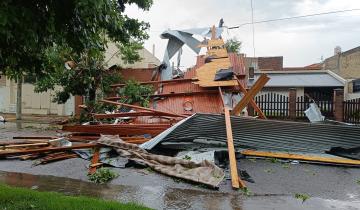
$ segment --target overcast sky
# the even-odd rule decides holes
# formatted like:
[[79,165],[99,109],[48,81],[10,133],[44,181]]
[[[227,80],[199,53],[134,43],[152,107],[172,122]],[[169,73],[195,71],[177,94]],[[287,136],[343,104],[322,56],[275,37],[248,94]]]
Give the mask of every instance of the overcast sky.
[[[340,46],[344,52],[360,45],[360,10],[344,13],[334,14],[290,20],[267,23],[255,24],[255,56],[284,56],[284,66],[303,66],[319,62],[322,56],[326,58],[333,55],[335,46]],[[251,21],[251,7],[250,0],[154,0],[153,6],[146,13],[134,6],[127,7],[127,15],[149,22],[151,26],[149,33],[150,39],[145,42],[145,46],[151,53],[153,44],[155,44],[155,55],[162,60],[167,41],[160,38],[160,33],[167,29],[183,29],[218,25],[219,20],[223,17],[226,26],[235,26]],[[254,21],[271,19],[348,9],[360,9],[360,0],[253,0],[254,14]],[[235,37],[243,42],[241,52],[253,57],[252,25],[247,25],[237,29],[225,30],[223,34],[224,39]],[[184,50],[181,63],[185,67],[189,67],[195,64],[195,54],[187,46]]]

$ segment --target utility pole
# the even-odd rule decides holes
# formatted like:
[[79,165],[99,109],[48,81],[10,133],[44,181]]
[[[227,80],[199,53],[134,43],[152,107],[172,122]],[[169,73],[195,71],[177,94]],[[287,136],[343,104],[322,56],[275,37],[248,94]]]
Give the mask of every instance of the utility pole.
[[17,81],[17,92],[16,109],[16,118],[17,120],[21,120],[22,116],[22,76],[20,76],[22,75],[18,76]]

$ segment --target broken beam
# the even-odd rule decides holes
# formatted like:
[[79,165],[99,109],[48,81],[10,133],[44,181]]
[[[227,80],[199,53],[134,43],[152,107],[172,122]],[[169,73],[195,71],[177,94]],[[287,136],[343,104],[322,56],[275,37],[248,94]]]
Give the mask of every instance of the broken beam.
[[89,168],[89,173],[90,175],[95,173],[97,168],[96,166],[91,166],[97,164],[99,162],[100,156],[100,148],[98,147],[96,147],[94,152],[93,155],[91,162],[91,164]]
[[146,111],[141,111],[137,112],[124,112],[109,114],[94,114],[95,119],[105,119],[110,118],[127,117],[131,117],[148,116],[164,116],[173,117],[177,117],[177,115],[175,114],[167,114],[157,113]]
[[230,173],[231,177],[232,185],[233,188],[237,189],[240,187],[240,183],[239,181],[240,179],[238,175],[237,164],[236,162],[235,151],[233,143],[233,138],[232,129],[231,125],[230,112],[228,108],[224,106],[225,118],[226,129],[227,139],[228,152],[230,165]]
[[80,144],[72,146],[66,147],[51,147],[47,148],[33,149],[17,151],[8,151],[0,152],[0,157],[3,157],[11,155],[15,155],[32,154],[38,153],[53,152],[66,151],[75,149],[92,148],[98,146],[98,144],[96,143],[89,143],[87,144]]
[[268,157],[271,158],[290,159],[299,160],[310,161],[328,163],[337,164],[356,165],[360,165],[360,160],[356,160],[341,158],[321,157],[322,156],[304,155],[287,153],[275,152],[259,151],[249,150],[245,150],[240,153],[246,156]]
[[[251,98],[249,102],[250,104],[258,114],[260,119],[266,119],[266,117],[264,113],[262,111],[258,106],[253,98]],[[243,94],[244,92],[244,95],[246,95],[248,91],[243,86],[241,83],[241,81],[236,77],[235,77],[238,83],[240,89]]]
[[265,74],[261,74],[261,75],[255,83],[251,88],[244,96],[239,102],[233,109],[231,113],[234,115],[239,115],[241,111],[245,108],[250,101],[250,100],[254,98],[257,93],[261,90],[270,78]]
[[188,117],[185,115],[181,115],[173,113],[166,112],[162,111],[160,111],[153,109],[143,107],[134,105],[128,104],[117,102],[106,100],[100,100],[100,102],[111,104],[119,106],[123,106],[136,109],[142,110],[149,111],[157,113],[162,114],[172,115],[176,117]]
[[62,131],[75,132],[86,133],[97,134],[120,135],[120,136],[133,135],[138,135],[149,134],[153,136],[155,136],[159,134],[171,126],[170,124],[118,124],[114,125],[108,124],[104,124],[100,125],[79,125],[67,126],[63,126]]
[[[138,84],[142,85],[157,84],[159,84],[173,83],[180,82],[185,82],[198,81],[195,79],[191,79],[191,78],[189,79],[175,79],[169,80],[157,81],[153,81],[141,82]],[[114,88],[121,87],[125,86],[127,84],[112,84],[114,85],[110,85],[110,87]]]
[[[150,95],[149,97],[151,98],[160,97],[169,97],[186,96],[196,95],[209,94],[215,94],[218,92],[215,90],[204,90],[202,91],[184,92],[176,92],[166,93]],[[109,97],[105,99],[107,100],[111,100],[112,101],[119,100],[125,97]]]

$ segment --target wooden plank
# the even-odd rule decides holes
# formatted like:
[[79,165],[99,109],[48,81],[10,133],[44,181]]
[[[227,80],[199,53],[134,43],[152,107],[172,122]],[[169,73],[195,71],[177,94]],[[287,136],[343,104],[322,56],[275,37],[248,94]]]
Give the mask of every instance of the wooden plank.
[[233,107],[232,114],[235,115],[239,115],[241,111],[245,108],[250,101],[250,100],[254,98],[257,93],[261,90],[270,78],[265,74],[262,74],[255,83],[249,91],[244,96],[234,108]]
[[94,119],[106,119],[110,118],[127,117],[131,117],[148,116],[164,116],[173,117],[177,117],[177,115],[171,114],[167,114],[157,113],[146,111],[140,111],[136,112],[124,112],[109,114],[94,114],[92,115],[96,118]]
[[[150,98],[161,97],[170,97],[187,96],[195,95],[210,94],[214,94],[219,93],[215,90],[204,90],[200,91],[184,92],[176,92],[168,93],[158,94],[154,94],[149,96]],[[109,97],[104,100],[107,100],[114,101],[119,100],[125,98],[123,97]]]
[[240,186],[239,179],[240,179],[238,175],[236,159],[235,155],[235,151],[233,143],[233,137],[231,124],[230,113],[229,109],[226,107],[224,107],[225,117],[226,130],[227,138],[227,142],[229,158],[230,166],[230,173],[231,177],[232,185],[233,188],[238,189]]
[[[144,85],[157,84],[166,84],[171,83],[188,82],[197,81],[197,79],[194,79],[191,78],[187,79],[174,79],[170,80],[156,81],[139,82],[140,85]],[[114,88],[121,87],[125,86],[127,84],[112,84],[114,85],[110,85],[110,87]]]
[[170,124],[153,124],[155,125],[149,124],[118,124],[114,125],[108,124],[104,124],[100,125],[79,125],[67,126],[63,126],[62,130],[64,131],[75,132],[86,133],[97,134],[101,134],[118,135],[122,136],[133,135],[140,135],[149,134],[153,136],[155,136],[159,134],[171,126]]
[[223,96],[221,87],[218,87],[219,96],[221,100],[223,107],[224,109],[225,105],[225,104]]
[[204,87],[233,86],[237,86],[237,82],[235,80],[219,81],[214,81],[215,76],[217,71],[221,69],[226,69],[231,67],[231,63],[229,58],[227,57],[225,58],[217,59],[213,59],[213,61],[202,66],[197,69],[196,70],[196,76],[199,81],[195,82],[194,83],[194,84],[198,84],[199,86]]
[[36,149],[23,150],[19,151],[8,151],[0,152],[0,157],[12,156],[17,155],[30,154],[41,153],[52,152],[67,151],[75,149],[92,148],[98,146],[98,144],[96,143],[88,143],[86,144],[79,144],[67,147],[52,147]]
[[90,167],[98,167],[103,165],[103,163],[99,162],[100,163],[92,164],[91,163]]
[[[264,113],[262,111],[258,106],[253,98],[250,99],[250,104],[258,114],[260,119],[266,119],[266,117]],[[241,83],[241,82],[236,76],[236,79],[238,83],[240,90],[244,95],[246,95],[248,91],[243,86]]]
[[47,146],[50,144],[48,143],[33,143],[31,144],[17,144],[13,145],[1,146],[2,149],[13,148],[17,148],[32,147]]
[[89,166],[89,174],[94,174],[96,171],[97,167],[95,166],[91,166],[92,165],[97,164],[99,162],[100,156],[100,148],[98,147],[96,147],[92,158],[90,168]]
[[173,115],[177,117],[188,117],[185,115],[181,115],[173,113],[161,111],[155,110],[156,109],[147,108],[139,106],[128,104],[117,102],[106,100],[98,100],[101,102],[115,105],[119,106],[123,106],[136,109],[142,110],[149,111],[161,114]]
[[59,137],[49,136],[14,136],[13,139],[27,139],[42,140],[46,140],[55,139]]
[[26,144],[43,143],[48,143],[48,140],[28,140],[24,139],[14,140],[7,140],[3,139],[5,140],[0,140],[0,146],[11,145],[22,144]]
[[242,154],[248,156],[267,157],[271,158],[290,159],[299,160],[310,161],[328,163],[339,164],[356,165],[360,165],[360,160],[355,160],[343,158],[335,158],[318,156],[308,155],[304,155],[288,153],[275,152],[259,151],[249,150],[245,150],[241,152]]
[[60,161],[58,160],[63,160],[73,158],[75,158],[79,156],[76,154],[59,154],[59,155],[47,157],[40,159],[39,163],[34,165],[45,164],[51,162]]

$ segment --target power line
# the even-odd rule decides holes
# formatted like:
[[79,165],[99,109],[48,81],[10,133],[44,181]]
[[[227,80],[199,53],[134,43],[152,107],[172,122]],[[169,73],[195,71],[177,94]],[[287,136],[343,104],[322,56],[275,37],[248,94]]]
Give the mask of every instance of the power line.
[[273,19],[251,22],[244,23],[237,26],[229,27],[227,28],[230,29],[234,29],[242,27],[246,25],[250,25],[262,23],[272,22],[286,20],[302,18],[310,17],[315,16],[326,15],[330,14],[341,13],[355,11],[360,11],[359,7],[354,9],[342,10],[332,11],[320,13],[316,13],[312,14],[304,15],[289,17]]
[[251,17],[252,31],[253,51],[253,57],[255,57],[255,35],[254,22],[254,18],[253,11],[254,13],[253,4],[253,0],[250,0],[251,4]]

